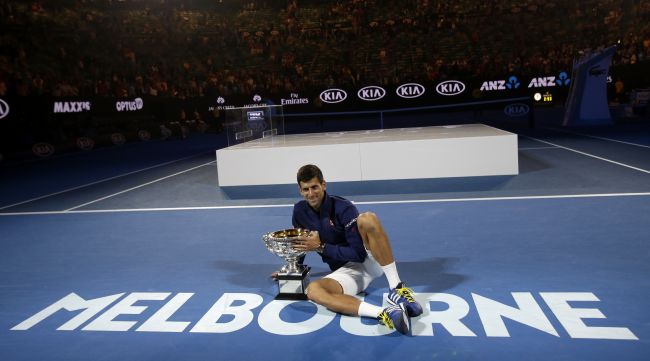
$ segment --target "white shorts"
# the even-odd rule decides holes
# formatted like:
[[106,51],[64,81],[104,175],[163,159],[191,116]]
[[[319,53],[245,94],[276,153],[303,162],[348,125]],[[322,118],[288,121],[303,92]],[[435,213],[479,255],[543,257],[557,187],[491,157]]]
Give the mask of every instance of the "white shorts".
[[383,271],[381,267],[368,250],[368,254],[363,263],[353,262],[347,262],[344,266],[323,277],[337,281],[342,287],[344,295],[356,295],[365,290],[374,279],[382,275]]

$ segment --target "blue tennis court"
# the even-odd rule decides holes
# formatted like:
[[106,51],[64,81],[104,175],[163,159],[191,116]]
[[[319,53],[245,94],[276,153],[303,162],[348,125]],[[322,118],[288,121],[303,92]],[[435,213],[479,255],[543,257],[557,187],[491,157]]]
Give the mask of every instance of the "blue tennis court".
[[[338,315],[307,301],[274,301],[277,288],[269,276],[284,261],[266,251],[260,235],[290,225],[292,204],[299,200],[296,187],[253,187],[236,190],[219,189],[214,152],[222,140],[210,134],[181,141],[139,143],[2,169],[0,216],[0,360],[180,360],[232,359],[251,360],[343,360],[356,353],[361,358],[492,360],[646,360],[650,354],[649,274],[650,176],[650,134],[647,124],[621,124],[609,127],[574,129],[547,128],[518,130],[520,175],[509,177],[329,184],[328,191],[355,201],[360,211],[374,211],[381,219],[391,239],[401,277],[414,289],[426,312],[413,320],[412,336],[391,333],[373,320]],[[375,304],[385,303],[386,280],[381,277],[372,283],[364,299]],[[315,279],[328,271],[315,255],[306,256]]]

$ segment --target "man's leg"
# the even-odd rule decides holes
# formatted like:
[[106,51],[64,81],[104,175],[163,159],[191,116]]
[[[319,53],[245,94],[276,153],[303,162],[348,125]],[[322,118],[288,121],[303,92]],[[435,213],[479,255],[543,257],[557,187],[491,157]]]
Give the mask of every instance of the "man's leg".
[[359,215],[357,219],[357,225],[366,249],[370,251],[373,257],[382,268],[388,280],[390,288],[394,288],[401,282],[396,268],[391,246],[387,235],[376,214],[370,212],[366,212]]
[[337,280],[329,278],[323,278],[313,282],[308,286],[307,295],[311,301],[324,306],[332,311],[343,314],[374,318],[391,329],[395,329],[402,334],[408,333],[410,329],[410,322],[407,316],[407,311],[404,305],[397,305],[383,308],[361,301],[355,297],[344,294],[342,285]]
[[378,217],[372,212],[365,212],[360,214],[357,220],[357,225],[366,249],[370,250],[373,256],[381,266],[384,266],[393,262],[394,262],[391,246],[386,233]]
[[410,316],[413,317],[419,316],[423,311],[421,306],[413,297],[413,292],[402,283],[398,274],[396,265],[393,257],[392,250],[388,237],[375,213],[370,212],[366,212],[359,215],[357,219],[357,226],[365,247],[369,250],[373,257],[381,267],[388,281],[390,290],[388,299],[393,304],[404,304]]
[[327,308],[335,312],[350,315],[358,315],[359,306],[361,301],[355,297],[343,293],[343,289],[339,282],[333,279],[327,278],[323,278],[310,283],[307,290],[307,295],[310,300]]

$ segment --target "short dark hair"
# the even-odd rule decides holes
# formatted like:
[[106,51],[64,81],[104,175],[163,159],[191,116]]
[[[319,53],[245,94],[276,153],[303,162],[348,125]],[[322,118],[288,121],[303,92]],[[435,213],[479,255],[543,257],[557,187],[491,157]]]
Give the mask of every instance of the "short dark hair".
[[307,182],[316,177],[321,184],[324,178],[321,170],[315,165],[308,164],[303,166],[298,170],[297,177],[297,181],[300,186],[300,182]]

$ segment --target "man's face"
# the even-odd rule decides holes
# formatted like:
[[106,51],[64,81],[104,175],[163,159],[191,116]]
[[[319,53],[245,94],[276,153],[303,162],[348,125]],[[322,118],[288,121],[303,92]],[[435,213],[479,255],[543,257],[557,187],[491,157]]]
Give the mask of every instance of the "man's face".
[[300,182],[300,193],[303,197],[314,210],[319,210],[321,204],[326,190],[326,182],[324,181],[321,183],[316,176],[310,180],[306,182]]

